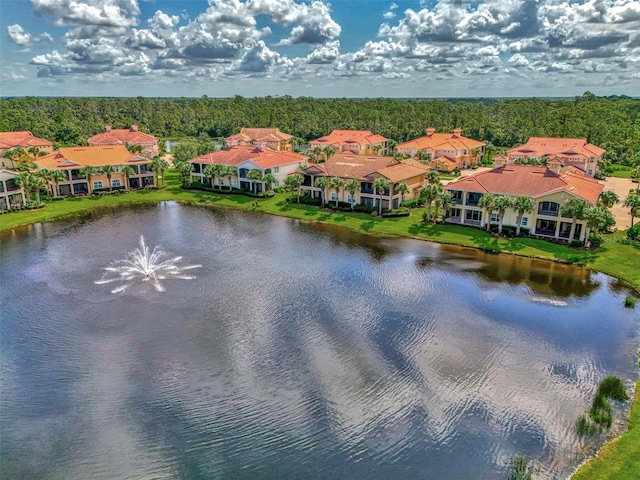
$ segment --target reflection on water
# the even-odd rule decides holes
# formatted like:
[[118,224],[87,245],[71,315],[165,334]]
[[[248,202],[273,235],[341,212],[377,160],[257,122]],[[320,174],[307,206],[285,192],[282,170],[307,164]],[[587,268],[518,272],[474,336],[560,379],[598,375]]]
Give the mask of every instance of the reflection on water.
[[[172,203],[96,215],[87,222],[39,225],[2,237],[0,368],[0,458],[3,478],[194,478],[505,478],[510,457],[521,454],[543,465],[543,476],[565,478],[593,447],[575,436],[574,422],[587,408],[600,378],[616,373],[630,383],[638,377],[633,363],[639,328],[636,312],[622,308],[625,293],[612,278],[564,265],[493,255],[410,240],[363,237],[343,230],[261,215],[183,207]],[[184,282],[167,280],[162,294],[142,282],[115,296],[92,283],[97,273],[114,258],[121,258],[140,237],[201,267],[195,280]]]

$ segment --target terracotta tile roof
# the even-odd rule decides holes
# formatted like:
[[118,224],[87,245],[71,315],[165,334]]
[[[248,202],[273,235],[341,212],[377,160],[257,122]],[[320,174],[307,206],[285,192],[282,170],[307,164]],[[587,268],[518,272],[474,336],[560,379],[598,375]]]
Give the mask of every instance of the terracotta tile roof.
[[580,157],[584,158],[601,156],[606,150],[588,143],[585,138],[562,138],[540,137],[531,137],[526,144],[514,148],[507,151],[508,155],[519,155],[537,157],[545,156],[572,157]]
[[455,159],[452,159],[444,156],[440,156],[436,158],[432,161],[439,162],[443,162],[445,161],[450,163],[453,164],[457,163]]
[[367,145],[373,145],[385,142],[390,140],[380,135],[374,134],[370,131],[358,130],[333,130],[330,134],[311,141],[311,144],[318,144],[327,146],[348,144]]
[[376,173],[383,176],[393,183],[397,183],[417,176],[422,176],[431,169],[429,167],[418,162],[414,162],[402,161],[402,162],[390,165],[387,167],[377,170]]
[[129,129],[110,129],[89,138],[87,142],[91,145],[108,145],[127,144],[131,145],[138,144],[140,145],[157,142],[157,138],[149,134],[138,131],[137,127],[133,126]]
[[370,175],[393,164],[398,162],[391,157],[387,156],[378,156],[337,153],[325,162],[320,164],[310,166],[304,173],[315,174],[314,171],[320,172],[326,176],[343,178],[347,179],[351,178],[363,181],[371,181]]
[[277,128],[241,128],[241,131],[237,134],[232,135],[226,138],[227,141],[241,141],[250,142],[254,141],[269,142],[289,141],[293,136],[282,132]]
[[209,153],[189,160],[190,163],[231,165],[236,166],[248,160],[249,160],[264,169],[284,165],[303,162],[307,157],[297,153],[285,151],[276,151],[267,147],[264,151],[252,146],[235,146],[228,149]]
[[53,142],[41,138],[35,137],[28,131],[17,131],[15,132],[0,132],[0,148],[4,149],[8,149],[19,146],[26,148],[33,146],[42,147],[46,147],[53,146]]
[[523,195],[533,197],[537,197],[559,191],[565,191],[573,194],[591,203],[595,202],[604,188],[603,184],[594,179],[575,172],[571,169],[562,169],[559,173],[555,173],[546,167],[519,165],[507,165],[456,180],[448,184],[445,188],[449,190],[461,190],[485,193],[489,192],[514,196]]
[[436,132],[399,144],[397,148],[402,149],[433,150],[431,151],[446,149],[462,150],[466,149],[469,150],[483,147],[486,143],[469,138],[460,135],[455,133],[434,133]]
[[76,168],[80,168],[84,166],[90,166],[99,167],[107,165],[115,165],[138,164],[151,163],[150,159],[133,154],[123,145],[116,145],[112,146],[97,146],[75,147],[67,147],[61,148],[50,154],[38,158],[34,163],[40,168],[55,169]]

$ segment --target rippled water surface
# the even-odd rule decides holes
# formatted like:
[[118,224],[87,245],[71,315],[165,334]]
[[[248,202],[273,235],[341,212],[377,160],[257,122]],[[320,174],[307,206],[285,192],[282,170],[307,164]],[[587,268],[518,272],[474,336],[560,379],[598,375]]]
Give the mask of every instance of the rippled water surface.
[[[166,202],[158,206],[115,211],[78,222],[41,225],[1,238],[0,460],[3,479],[212,479],[216,478],[463,479],[506,478],[509,459],[520,454],[543,465],[543,475],[566,477],[592,447],[575,436],[573,423],[587,408],[599,380],[612,373],[630,383],[638,376],[633,364],[640,329],[636,311],[623,309],[624,289],[612,278],[565,266],[399,239],[378,239],[264,215],[197,209]],[[104,267],[135,249],[142,234],[146,241],[201,267],[193,280],[166,280],[164,293],[143,282],[115,295],[107,285],[95,285]]]

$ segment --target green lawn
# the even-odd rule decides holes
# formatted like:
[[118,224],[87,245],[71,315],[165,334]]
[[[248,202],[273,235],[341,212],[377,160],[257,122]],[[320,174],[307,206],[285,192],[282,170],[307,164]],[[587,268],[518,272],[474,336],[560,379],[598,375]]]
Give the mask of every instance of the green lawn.
[[609,176],[611,176],[619,178],[630,178],[631,171],[632,167],[619,164],[611,164],[611,168],[613,169],[613,173]]
[[[288,195],[279,194],[272,198],[258,200],[258,211],[313,222],[322,222],[346,227],[359,232],[381,235],[409,237],[519,255],[577,264],[620,278],[640,292],[640,246],[618,243],[624,236],[624,232],[608,235],[602,248],[596,251],[585,251],[530,238],[500,239],[492,236],[481,230],[468,227],[450,225],[426,224],[420,221],[423,209],[414,210],[410,217],[382,218],[365,214],[345,212],[332,212],[306,205],[285,203]],[[75,198],[49,203],[43,209],[11,213],[0,216],[0,232],[28,224],[78,216],[88,209],[96,207],[114,207],[130,204],[153,204],[163,201],[176,201],[188,204],[204,206],[215,206],[251,210],[257,199],[240,195],[219,195],[207,192],[180,189],[177,173],[169,171],[166,175],[167,187],[160,190],[144,190],[113,196]],[[640,407],[637,393],[630,418],[630,428],[621,439],[606,446],[601,453],[601,459],[583,466],[573,479],[625,479],[638,478],[640,470],[640,435],[637,424],[640,420]]]

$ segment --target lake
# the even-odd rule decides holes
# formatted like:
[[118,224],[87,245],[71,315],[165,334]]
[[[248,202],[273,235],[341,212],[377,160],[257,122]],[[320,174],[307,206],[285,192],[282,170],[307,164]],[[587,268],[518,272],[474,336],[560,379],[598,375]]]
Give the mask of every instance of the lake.
[[[640,326],[637,311],[622,307],[628,290],[614,278],[571,266],[405,239],[367,237],[339,228],[253,213],[191,207],[167,201],[156,206],[98,210],[76,221],[40,224],[1,236],[0,425],[1,478],[22,479],[213,479],[217,478],[474,479],[506,478],[510,458],[520,454],[542,466],[541,476],[566,478],[605,438],[583,440],[575,434],[575,421],[587,411],[599,381],[606,375],[618,375],[631,387],[638,375],[635,360]],[[190,271],[197,279],[164,279],[165,292],[156,291],[149,282],[138,282],[119,294],[111,293],[113,285],[96,285],[107,266],[137,248],[140,238],[189,264],[202,265]]]

